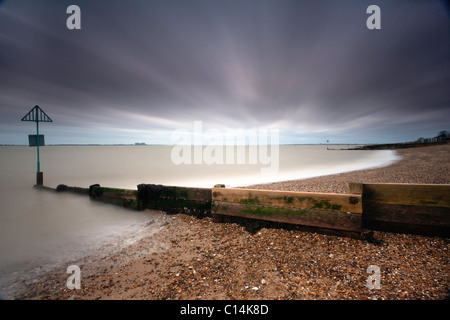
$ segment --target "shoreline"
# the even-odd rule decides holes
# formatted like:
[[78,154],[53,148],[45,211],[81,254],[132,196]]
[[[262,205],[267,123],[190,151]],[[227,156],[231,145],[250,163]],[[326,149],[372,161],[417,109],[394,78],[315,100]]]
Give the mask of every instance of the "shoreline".
[[[17,284],[24,290],[15,294],[11,299],[153,299],[219,299],[282,299],[306,300],[313,299],[348,300],[383,299],[387,300],[420,299],[440,300],[449,298],[450,286],[448,277],[449,239],[373,231],[363,240],[354,239],[303,231],[295,227],[260,221],[232,221],[217,223],[210,218],[199,219],[184,214],[170,215],[160,212],[154,212],[159,218],[142,232],[143,237],[122,239],[123,245],[109,251],[100,250],[89,256],[63,264],[36,277],[31,276]],[[398,150],[403,159],[386,167],[363,170],[312,178],[256,185],[251,188],[264,188],[274,190],[346,193],[347,182],[423,183],[450,183],[450,167],[449,163],[450,145]],[[66,267],[73,264],[81,266],[81,289],[69,290],[66,286],[67,276]],[[381,289],[370,291],[366,285],[367,267],[377,265],[381,270]]]
[[435,184],[450,184],[450,166],[445,159],[450,155],[450,144],[444,145],[417,148],[403,149],[396,150],[401,159],[386,166],[377,167],[334,174],[303,179],[298,179],[262,184],[254,184],[240,188],[292,191],[320,192],[327,193],[347,193],[347,182],[384,183],[412,183]]
[[[266,190],[272,190],[271,187],[275,184],[280,184],[292,182],[297,181],[310,180],[344,174],[349,174],[353,172],[373,170],[390,166],[395,163],[403,160],[404,158],[395,153],[392,159],[386,160],[383,163],[355,169],[344,169],[340,172],[326,173],[315,175],[298,178],[288,179],[278,179],[274,181],[270,181],[263,183],[253,183],[242,185],[230,186],[230,188],[236,188],[253,189],[251,188],[261,189],[266,188]],[[391,151],[396,152],[396,150],[388,150]],[[283,190],[286,191],[292,191],[290,190]],[[297,191],[303,191],[302,189]],[[375,151],[380,151],[379,149]]]

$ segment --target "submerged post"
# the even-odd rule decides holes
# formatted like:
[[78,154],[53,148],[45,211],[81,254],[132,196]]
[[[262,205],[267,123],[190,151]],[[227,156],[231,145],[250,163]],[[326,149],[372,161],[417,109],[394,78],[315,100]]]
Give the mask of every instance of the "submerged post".
[[41,186],[43,185],[43,172],[40,171],[39,147],[40,145],[44,146],[45,144],[44,136],[39,136],[39,122],[53,122],[51,118],[38,106],[36,105],[33,109],[28,112],[22,119],[21,121],[31,121],[36,122],[36,135],[29,135],[29,146],[37,146],[37,164],[36,181],[36,185]]

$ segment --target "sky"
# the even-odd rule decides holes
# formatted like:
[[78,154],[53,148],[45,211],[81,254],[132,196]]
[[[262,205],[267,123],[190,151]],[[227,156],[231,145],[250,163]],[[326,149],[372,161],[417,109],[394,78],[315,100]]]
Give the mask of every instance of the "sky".
[[[28,134],[35,133],[35,123],[19,121],[38,104],[54,122],[40,124],[40,133],[45,135],[46,144],[119,144],[123,143],[174,144],[173,133],[177,130],[194,131],[194,121],[201,121],[203,130],[213,129],[222,132],[234,129],[279,130],[280,144],[337,143],[379,143],[412,141],[420,137],[435,137],[440,130],[450,130],[450,14],[445,2],[429,0],[402,1],[350,0],[109,0],[0,0],[0,144],[28,144]],[[68,30],[66,22],[71,15],[66,12],[69,5],[79,5],[81,29]],[[379,5],[381,29],[369,29],[365,23],[371,15],[365,11],[372,4]]]

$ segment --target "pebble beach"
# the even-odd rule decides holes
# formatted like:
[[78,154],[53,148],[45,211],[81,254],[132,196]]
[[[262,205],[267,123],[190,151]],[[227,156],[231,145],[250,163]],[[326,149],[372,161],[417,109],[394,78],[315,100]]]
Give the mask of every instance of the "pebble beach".
[[[14,282],[15,293],[7,298],[14,299],[49,300],[63,299],[88,300],[135,299],[164,300],[168,299],[221,300],[225,299],[240,300],[249,299],[302,300],[441,300],[450,298],[449,239],[443,238],[365,230],[362,240],[301,230],[294,226],[259,221],[229,220],[219,223],[208,217],[201,219],[185,214],[172,215],[154,211],[154,217],[137,234],[129,235],[81,259],[70,261],[33,275],[20,274]],[[245,188],[273,190],[347,193],[347,182],[417,183],[450,184],[450,144],[397,150],[401,160],[385,167],[306,179],[251,186]],[[81,272],[81,289],[69,290],[66,285],[68,275],[65,271],[69,265],[79,265]],[[379,289],[367,284],[369,266],[378,266],[380,271]]]

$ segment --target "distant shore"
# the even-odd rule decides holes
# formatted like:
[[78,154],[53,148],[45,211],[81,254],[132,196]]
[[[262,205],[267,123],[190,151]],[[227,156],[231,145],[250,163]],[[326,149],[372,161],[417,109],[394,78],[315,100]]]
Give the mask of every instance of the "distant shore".
[[[393,300],[415,299],[436,300],[449,299],[448,259],[448,239],[373,231],[362,240],[302,231],[294,227],[255,221],[216,223],[210,218],[199,219],[183,214],[171,215],[155,212],[158,217],[144,231],[144,236],[136,241],[122,240],[127,244],[107,253],[103,251],[80,260],[70,261],[38,278],[21,284],[26,290],[14,298],[19,299],[232,299],[282,299],[307,300],[311,299],[352,300],[378,299]],[[343,193],[347,191],[347,182],[426,183],[450,183],[450,145],[398,150],[403,159],[389,166],[385,167],[314,178],[251,186],[252,188],[301,191],[327,192]],[[66,267],[72,264],[79,265],[81,270],[81,289],[69,290],[66,286]],[[371,290],[367,287],[368,267],[373,265],[381,267],[381,287],[377,290]]]
[[[311,146],[320,145],[324,146],[331,147],[330,150],[336,149],[337,150],[341,149],[344,150],[387,150],[407,148],[425,147],[438,145],[442,145],[449,142],[444,140],[443,141],[431,142],[411,142],[389,143],[372,144],[350,143],[340,143],[336,144],[322,143],[309,143],[295,144],[297,143],[280,144],[280,146]],[[174,144],[169,144],[125,143],[107,144],[93,143],[75,144],[77,143],[54,144],[48,144],[47,142],[46,146],[174,146]],[[27,144],[0,144],[0,147],[5,146],[30,146]],[[347,146],[347,148],[333,148],[333,146]]]

